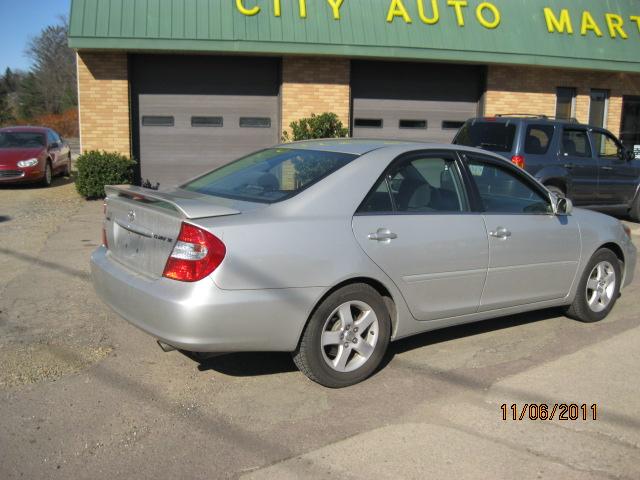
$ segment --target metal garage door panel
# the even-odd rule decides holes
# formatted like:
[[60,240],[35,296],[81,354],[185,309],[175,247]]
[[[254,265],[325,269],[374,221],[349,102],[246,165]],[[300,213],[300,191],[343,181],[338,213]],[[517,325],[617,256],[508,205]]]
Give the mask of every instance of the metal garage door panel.
[[[397,100],[361,99],[354,99],[354,119],[353,136],[361,138],[378,138],[412,140],[431,142],[449,143],[457,131],[456,122],[463,122],[476,114],[477,104],[473,102],[450,102]],[[382,120],[381,127],[357,127],[358,119]],[[411,124],[407,121],[426,121],[426,128],[401,127],[401,122]]]
[[[457,125],[478,114],[478,104],[481,96],[484,71],[483,67],[466,65],[403,62],[352,61],[353,128],[353,136],[357,137],[401,139],[447,143],[451,141],[457,131]],[[419,121],[426,122],[426,128],[416,123],[410,121]],[[367,127],[358,126],[363,120],[371,126]],[[410,128],[418,126],[423,128]]]
[[[278,98],[273,96],[219,95],[164,95],[142,94],[139,96],[140,124],[141,178],[160,183],[164,187],[181,183],[193,177],[259,149],[278,143],[279,124],[278,119]],[[143,120],[144,116],[172,116],[174,126],[145,126]],[[222,126],[192,126],[192,117],[222,117]],[[270,127],[240,127],[240,118],[270,118]]]

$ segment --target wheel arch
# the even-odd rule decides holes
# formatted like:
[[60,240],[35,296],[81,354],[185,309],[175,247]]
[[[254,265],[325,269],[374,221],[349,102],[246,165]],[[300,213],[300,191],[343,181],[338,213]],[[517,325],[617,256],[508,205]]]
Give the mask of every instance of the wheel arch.
[[392,338],[397,330],[398,324],[398,310],[396,301],[388,288],[379,280],[365,276],[359,276],[344,280],[328,289],[316,302],[309,314],[299,335],[298,342],[300,342],[304,330],[317,309],[328,296],[339,289],[352,284],[365,284],[375,289],[381,296],[389,314],[391,321],[391,334]]
[[601,249],[608,249],[612,251],[618,258],[622,265],[626,264],[625,263],[625,256],[623,251],[621,247],[617,244],[613,242],[609,242],[602,245],[597,249],[595,250],[597,251]]

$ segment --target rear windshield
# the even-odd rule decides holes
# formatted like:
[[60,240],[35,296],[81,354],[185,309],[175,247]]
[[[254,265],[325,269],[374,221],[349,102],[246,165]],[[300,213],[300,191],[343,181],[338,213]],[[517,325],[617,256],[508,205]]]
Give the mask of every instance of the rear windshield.
[[44,134],[27,132],[0,132],[0,148],[39,148],[45,146],[45,139]]
[[260,151],[222,167],[184,185],[180,188],[200,193],[251,202],[272,203],[289,198],[334,172],[355,159],[357,155],[333,152],[283,148]]
[[457,135],[454,141],[455,144],[479,148],[495,152],[511,152],[516,131],[516,126],[512,124],[497,122],[475,121],[470,121],[463,126]]

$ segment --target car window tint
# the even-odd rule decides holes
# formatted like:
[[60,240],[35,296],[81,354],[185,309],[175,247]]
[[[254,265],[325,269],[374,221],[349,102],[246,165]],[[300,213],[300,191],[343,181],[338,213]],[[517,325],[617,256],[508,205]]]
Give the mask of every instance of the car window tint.
[[510,169],[476,159],[470,159],[469,166],[471,174],[480,194],[484,210],[489,213],[538,214],[542,213],[547,214],[553,212],[550,200],[528,182],[525,178]]
[[367,197],[358,212],[383,212],[390,211],[389,207],[399,213],[460,212],[466,208],[466,202],[462,185],[453,159],[429,156],[408,159],[393,167],[379,182]]
[[524,150],[525,154],[543,155],[547,153],[554,133],[554,125],[529,125],[526,130],[525,145]]
[[584,130],[570,130],[566,129],[563,131],[562,142],[562,153],[564,156],[583,157],[591,157],[591,150],[588,139],[587,132]]
[[619,153],[620,147],[616,141],[609,135],[602,132],[592,132],[592,137],[595,151],[597,152],[599,157],[618,157]]
[[514,140],[516,132],[516,125],[509,123],[490,121],[478,121],[474,120],[466,123],[461,129],[454,139],[454,144],[469,146],[496,152],[511,152],[513,147]]
[[181,186],[184,189],[208,195],[262,203],[274,203],[294,196],[306,188],[326,177],[354,160],[357,155],[326,151],[288,148],[275,148],[261,151],[235,161]]

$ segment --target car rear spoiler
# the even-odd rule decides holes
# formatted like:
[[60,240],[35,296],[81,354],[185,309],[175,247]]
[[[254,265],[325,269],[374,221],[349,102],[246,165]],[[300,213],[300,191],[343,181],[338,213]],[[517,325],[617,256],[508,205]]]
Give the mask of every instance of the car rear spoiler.
[[214,197],[184,190],[172,190],[169,192],[163,192],[131,185],[114,185],[112,186],[105,186],[105,192],[108,198],[118,197],[147,204],[151,207],[168,208],[172,209],[185,219],[192,219],[234,215],[242,213],[240,211],[217,203]]

